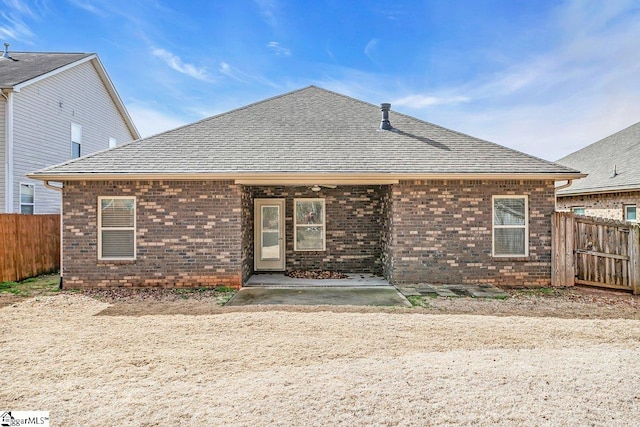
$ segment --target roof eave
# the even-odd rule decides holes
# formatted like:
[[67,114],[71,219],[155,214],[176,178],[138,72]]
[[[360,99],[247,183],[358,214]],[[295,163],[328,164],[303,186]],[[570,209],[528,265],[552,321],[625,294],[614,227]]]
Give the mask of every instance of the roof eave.
[[474,173],[427,174],[411,173],[283,173],[278,173],[35,173],[26,175],[30,178],[45,181],[61,182],[66,181],[109,181],[132,180],[181,180],[185,181],[200,180],[231,180],[238,184],[249,185],[285,185],[308,184],[365,184],[380,185],[393,184],[403,180],[437,180],[454,179],[471,180],[475,179],[502,180],[522,179],[527,180],[550,180],[557,181],[583,178],[587,174],[573,173],[530,173],[508,174],[492,173],[488,174]]
[[566,190],[558,191],[557,194],[558,197],[567,197],[571,196],[592,195],[598,194],[617,193],[622,193],[635,192],[640,191],[640,185],[630,187],[622,187],[600,188],[575,189],[570,191]]
[[11,89],[16,92],[19,92],[23,88],[55,75],[77,66],[84,63],[92,60],[98,56],[95,54],[90,54],[90,55],[55,69],[19,83],[13,85]]

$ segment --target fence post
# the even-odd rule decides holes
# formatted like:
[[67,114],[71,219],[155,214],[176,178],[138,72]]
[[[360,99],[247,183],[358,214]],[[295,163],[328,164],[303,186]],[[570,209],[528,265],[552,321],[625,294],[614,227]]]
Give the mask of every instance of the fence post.
[[639,230],[640,226],[636,225],[630,227],[629,236],[629,276],[630,286],[632,287],[634,296],[640,294],[640,235]]
[[575,278],[573,253],[574,239],[574,232],[573,213],[567,212],[553,212],[552,217],[552,286],[562,287],[565,286],[573,286]]

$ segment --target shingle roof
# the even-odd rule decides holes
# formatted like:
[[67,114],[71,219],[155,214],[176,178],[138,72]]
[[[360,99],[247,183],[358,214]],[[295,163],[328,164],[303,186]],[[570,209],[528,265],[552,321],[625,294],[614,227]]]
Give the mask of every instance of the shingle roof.
[[4,89],[8,89],[25,82],[92,55],[94,55],[89,53],[45,53],[23,52],[10,52],[11,59],[4,58],[0,57],[0,88]]
[[[558,195],[571,195],[575,194],[609,192],[636,190],[640,190],[640,122],[596,142],[557,161],[561,164],[581,171],[589,175],[585,178],[574,182],[570,187],[558,191]],[[614,177],[614,168],[616,172]]]
[[495,175],[534,175],[553,176],[578,175],[575,170],[398,113],[391,112],[392,131],[379,130],[380,107],[316,87],[312,86],[259,102],[145,139],[39,171],[32,176],[44,179],[66,176],[89,178],[116,174],[131,175],[159,175],[229,174],[240,177],[244,174],[351,174],[454,175],[458,174]]

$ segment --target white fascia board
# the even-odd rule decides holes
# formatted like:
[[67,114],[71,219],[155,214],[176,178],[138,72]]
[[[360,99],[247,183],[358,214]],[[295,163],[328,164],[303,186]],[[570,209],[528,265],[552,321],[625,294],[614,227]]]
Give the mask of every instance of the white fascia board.
[[582,174],[400,174],[396,173],[384,174],[369,173],[311,174],[295,174],[279,173],[263,174],[249,173],[245,174],[239,173],[59,173],[34,173],[26,176],[34,179],[57,182],[68,181],[98,181],[107,180],[111,181],[128,180],[170,180],[183,181],[204,180],[233,181],[237,184],[244,185],[291,185],[334,184],[338,185],[355,184],[367,184],[378,185],[395,184],[400,181],[413,180],[476,180],[480,179],[493,180],[558,180],[577,179],[586,175]]
[[93,54],[86,57],[61,67],[26,81],[13,86],[13,92],[19,92],[23,88],[63,72],[79,65],[90,61],[98,57],[94,54]]

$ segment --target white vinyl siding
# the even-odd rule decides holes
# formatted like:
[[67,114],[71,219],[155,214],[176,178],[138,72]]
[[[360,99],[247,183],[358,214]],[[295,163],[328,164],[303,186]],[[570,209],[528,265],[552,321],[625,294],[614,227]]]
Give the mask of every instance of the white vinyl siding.
[[326,244],[325,205],[325,199],[314,198],[312,199],[294,199],[294,251],[322,251],[326,250]]
[[493,220],[492,235],[493,245],[493,257],[519,257],[528,256],[528,200],[527,196],[493,196],[492,201],[492,216]]
[[5,210],[5,195],[6,191],[5,186],[5,146],[6,130],[5,126],[6,112],[6,100],[2,97],[0,97],[0,213],[3,213]]
[[15,210],[19,210],[19,182],[34,183],[37,196],[36,213],[60,213],[60,193],[46,188],[42,182],[28,179],[25,175],[48,166],[68,161],[70,157],[70,122],[82,126],[82,154],[85,155],[108,148],[109,137],[115,138],[121,143],[131,141],[133,137],[92,63],[89,61],[25,87],[14,95],[14,186],[13,193]]
[[103,260],[135,260],[135,250],[136,240],[135,236],[136,228],[136,201],[135,197],[99,197],[98,204],[98,259]]
[[35,192],[33,184],[20,183],[20,213],[25,214],[35,214]]

